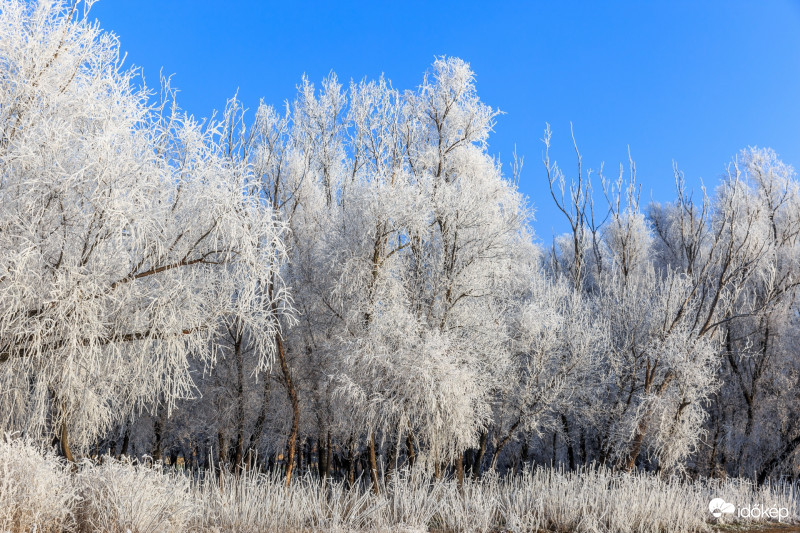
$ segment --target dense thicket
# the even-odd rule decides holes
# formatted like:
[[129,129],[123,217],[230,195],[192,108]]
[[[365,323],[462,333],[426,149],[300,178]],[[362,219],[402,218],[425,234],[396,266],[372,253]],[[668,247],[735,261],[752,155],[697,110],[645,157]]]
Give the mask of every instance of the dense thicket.
[[353,480],[362,474],[378,492],[381,478],[403,465],[458,479],[535,463],[689,472],[693,474],[765,477],[795,472],[800,444],[797,352],[800,197],[795,173],[769,149],[748,148],[738,155],[714,191],[690,194],[676,168],[676,200],[642,207],[633,166],[595,191],[580,160],[569,178],[549,159],[550,129],[546,129],[543,188],[547,186],[571,230],[549,246],[536,242],[530,212],[516,185],[518,164],[509,179],[486,145],[498,111],[479,101],[470,65],[456,58],[438,58],[417,89],[401,92],[384,79],[341,85],[333,74],[318,89],[304,78],[293,103],[280,112],[264,104],[250,114],[233,98],[220,119],[201,126],[178,110],[167,83],[156,106],[120,65],[117,41],[61,3],[3,0],[0,11],[0,427],[39,439],[58,438],[66,454],[68,437],[82,454],[150,455],[195,467],[219,466],[293,471]]

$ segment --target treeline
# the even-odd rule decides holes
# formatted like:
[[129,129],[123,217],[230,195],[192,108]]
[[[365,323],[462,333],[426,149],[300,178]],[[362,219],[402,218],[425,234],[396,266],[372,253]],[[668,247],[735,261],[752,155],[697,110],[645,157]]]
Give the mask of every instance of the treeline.
[[676,199],[668,204],[641,205],[634,164],[611,179],[590,177],[581,161],[568,177],[549,157],[550,129],[545,130],[543,180],[571,230],[550,244],[537,243],[530,210],[516,187],[522,164],[514,162],[510,178],[487,148],[497,111],[479,100],[469,64],[454,58],[438,58],[417,89],[401,92],[384,79],[341,85],[333,74],[317,88],[304,78],[294,101],[279,111],[263,103],[252,113],[232,98],[219,118],[201,123],[180,111],[167,81],[156,100],[119,61],[118,43],[72,5],[4,0],[0,23],[0,428],[59,445],[64,455],[147,455],[189,467],[282,470],[288,483],[296,470],[355,481],[360,474],[378,491],[383,477],[404,466],[462,480],[495,469],[510,471],[532,464],[557,464],[573,471],[583,465],[759,479],[796,472],[798,446],[798,300],[800,197],[795,173],[770,150],[749,148],[738,156],[714,191],[691,194],[675,168]]

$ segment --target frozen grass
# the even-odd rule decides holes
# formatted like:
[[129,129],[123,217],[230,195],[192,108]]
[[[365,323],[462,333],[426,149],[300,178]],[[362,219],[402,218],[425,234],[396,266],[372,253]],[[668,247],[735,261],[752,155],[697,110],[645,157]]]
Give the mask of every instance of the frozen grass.
[[[435,481],[425,475],[403,471],[382,486],[380,495],[375,497],[365,484],[351,490],[339,481],[322,482],[310,476],[296,479],[288,489],[277,476],[249,473],[238,477],[229,473],[197,479],[158,466],[150,467],[108,459],[102,464],[82,463],[73,471],[59,459],[23,441],[0,440],[0,532],[59,531],[129,533],[188,531],[207,532],[401,531],[494,532],[500,531],[615,532],[678,532],[709,531],[718,524],[708,511],[709,500],[719,497],[738,506],[755,504],[789,508],[790,522],[800,522],[800,499],[793,484],[783,484],[761,487],[739,480],[692,482],[646,474],[622,474],[603,469],[569,472],[539,468],[509,478],[490,474],[477,482],[467,481],[461,490],[454,481]],[[724,524],[757,525],[766,521],[727,518]]]
[[190,523],[198,514],[198,503],[190,479],[158,467],[149,467],[127,461],[117,461],[108,459],[101,464],[84,463],[73,477],[83,499],[77,510],[78,521],[81,531],[148,533],[165,533],[188,530]]
[[0,532],[52,532],[71,531],[74,526],[73,510],[78,502],[77,489],[71,481],[67,465],[49,451],[40,450],[24,440],[0,436]]

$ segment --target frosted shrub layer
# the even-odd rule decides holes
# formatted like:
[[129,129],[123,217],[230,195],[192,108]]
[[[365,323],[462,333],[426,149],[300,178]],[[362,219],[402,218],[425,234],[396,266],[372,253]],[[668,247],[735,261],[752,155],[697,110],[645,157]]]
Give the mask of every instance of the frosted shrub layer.
[[239,476],[229,473],[198,478],[158,465],[148,467],[105,457],[101,465],[85,461],[72,470],[65,462],[21,440],[0,441],[0,525],[3,531],[18,533],[34,531],[103,531],[108,533],[185,532],[416,531],[434,530],[460,532],[519,531],[631,532],[671,532],[710,531],[713,525],[737,523],[744,525],[764,524],[767,520],[732,518],[715,521],[708,509],[709,500],[717,497],[741,506],[757,504],[789,509],[788,523],[800,521],[800,501],[794,485],[786,484],[758,487],[749,482],[737,480],[693,482],[647,474],[613,473],[605,468],[572,472],[543,468],[527,470],[512,478],[489,474],[479,481],[466,481],[461,491],[455,481],[441,481],[400,470],[391,480],[381,479],[381,495],[375,495],[364,482],[350,489],[342,482],[324,482],[310,476],[296,478],[287,488],[280,477],[246,472]]

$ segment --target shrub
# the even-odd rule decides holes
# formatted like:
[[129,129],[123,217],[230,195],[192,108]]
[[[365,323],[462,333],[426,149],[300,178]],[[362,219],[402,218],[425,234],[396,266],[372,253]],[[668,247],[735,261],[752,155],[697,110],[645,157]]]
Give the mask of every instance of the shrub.
[[76,488],[71,482],[68,465],[51,451],[37,447],[25,439],[14,438],[6,435],[0,439],[0,531],[15,533],[36,531],[37,533],[73,531],[75,526],[73,510],[78,500]]
[[74,479],[82,496],[79,515],[81,529],[87,531],[101,531],[109,533],[166,533],[186,530],[197,509],[197,502],[193,496],[190,478],[170,470],[165,470],[160,463],[150,466],[130,460],[119,461],[105,456],[100,464],[84,461]]

